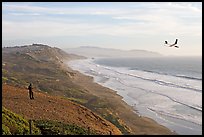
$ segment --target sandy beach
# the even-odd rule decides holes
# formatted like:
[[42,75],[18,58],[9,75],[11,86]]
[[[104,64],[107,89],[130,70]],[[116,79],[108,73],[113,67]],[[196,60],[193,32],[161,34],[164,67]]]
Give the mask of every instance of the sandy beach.
[[73,82],[81,87],[85,88],[87,91],[96,96],[107,101],[112,109],[120,118],[131,130],[132,134],[138,134],[136,135],[142,134],[155,135],[177,134],[176,133],[171,131],[167,128],[161,125],[160,125],[153,120],[149,118],[137,115],[133,110],[133,108],[123,101],[121,96],[116,93],[116,91],[110,89],[102,86],[97,83],[94,82],[93,77],[87,76],[77,71],[73,70],[67,65],[67,69],[75,74],[72,78]]

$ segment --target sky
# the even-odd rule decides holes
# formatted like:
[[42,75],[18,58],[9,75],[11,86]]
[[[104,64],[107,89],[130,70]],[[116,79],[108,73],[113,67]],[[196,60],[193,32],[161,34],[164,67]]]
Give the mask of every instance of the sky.
[[[164,55],[189,56],[202,56],[202,2],[15,2],[2,2],[2,47],[29,45],[35,43],[45,44],[54,47],[58,47],[62,49],[73,48],[83,46],[91,46],[105,48],[111,48],[125,50],[131,50],[135,49],[146,50],[160,53]],[[179,48],[177,48],[164,46],[164,41],[168,41],[170,43],[174,43],[177,38]]]

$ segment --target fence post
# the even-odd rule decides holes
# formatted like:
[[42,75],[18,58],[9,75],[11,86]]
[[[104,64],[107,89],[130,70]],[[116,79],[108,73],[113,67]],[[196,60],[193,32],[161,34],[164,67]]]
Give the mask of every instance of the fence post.
[[109,130],[110,134],[111,136],[112,134],[111,130],[110,132]]
[[29,120],[29,123],[30,135],[32,135],[32,120]]
[[88,127],[88,135],[90,135],[90,127]]

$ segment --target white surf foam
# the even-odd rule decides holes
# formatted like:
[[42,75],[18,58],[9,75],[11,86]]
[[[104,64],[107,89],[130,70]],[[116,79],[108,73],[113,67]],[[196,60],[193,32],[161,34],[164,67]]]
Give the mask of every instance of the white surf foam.
[[[171,76],[137,70],[129,70],[126,68],[110,67],[99,65],[94,63],[89,59],[85,60],[77,60],[68,62],[69,66],[75,70],[77,70],[87,75],[94,77],[94,81],[102,85],[110,88],[114,90],[123,97],[123,100],[132,106],[136,106],[137,111],[142,115],[148,116],[156,120],[166,126],[171,128],[181,134],[189,134],[193,133],[200,134],[202,133],[202,82],[197,80],[189,79],[178,77]],[[182,126],[183,123],[187,124]],[[200,128],[194,128],[198,126]],[[174,126],[171,124],[174,123]]]

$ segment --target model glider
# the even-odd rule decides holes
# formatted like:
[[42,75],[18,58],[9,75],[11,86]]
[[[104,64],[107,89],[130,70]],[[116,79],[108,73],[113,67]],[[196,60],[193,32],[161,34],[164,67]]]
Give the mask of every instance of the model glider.
[[165,45],[168,45],[170,47],[174,47],[179,48],[177,45],[178,40],[177,38],[174,44],[168,44],[167,40],[166,42],[165,40]]

